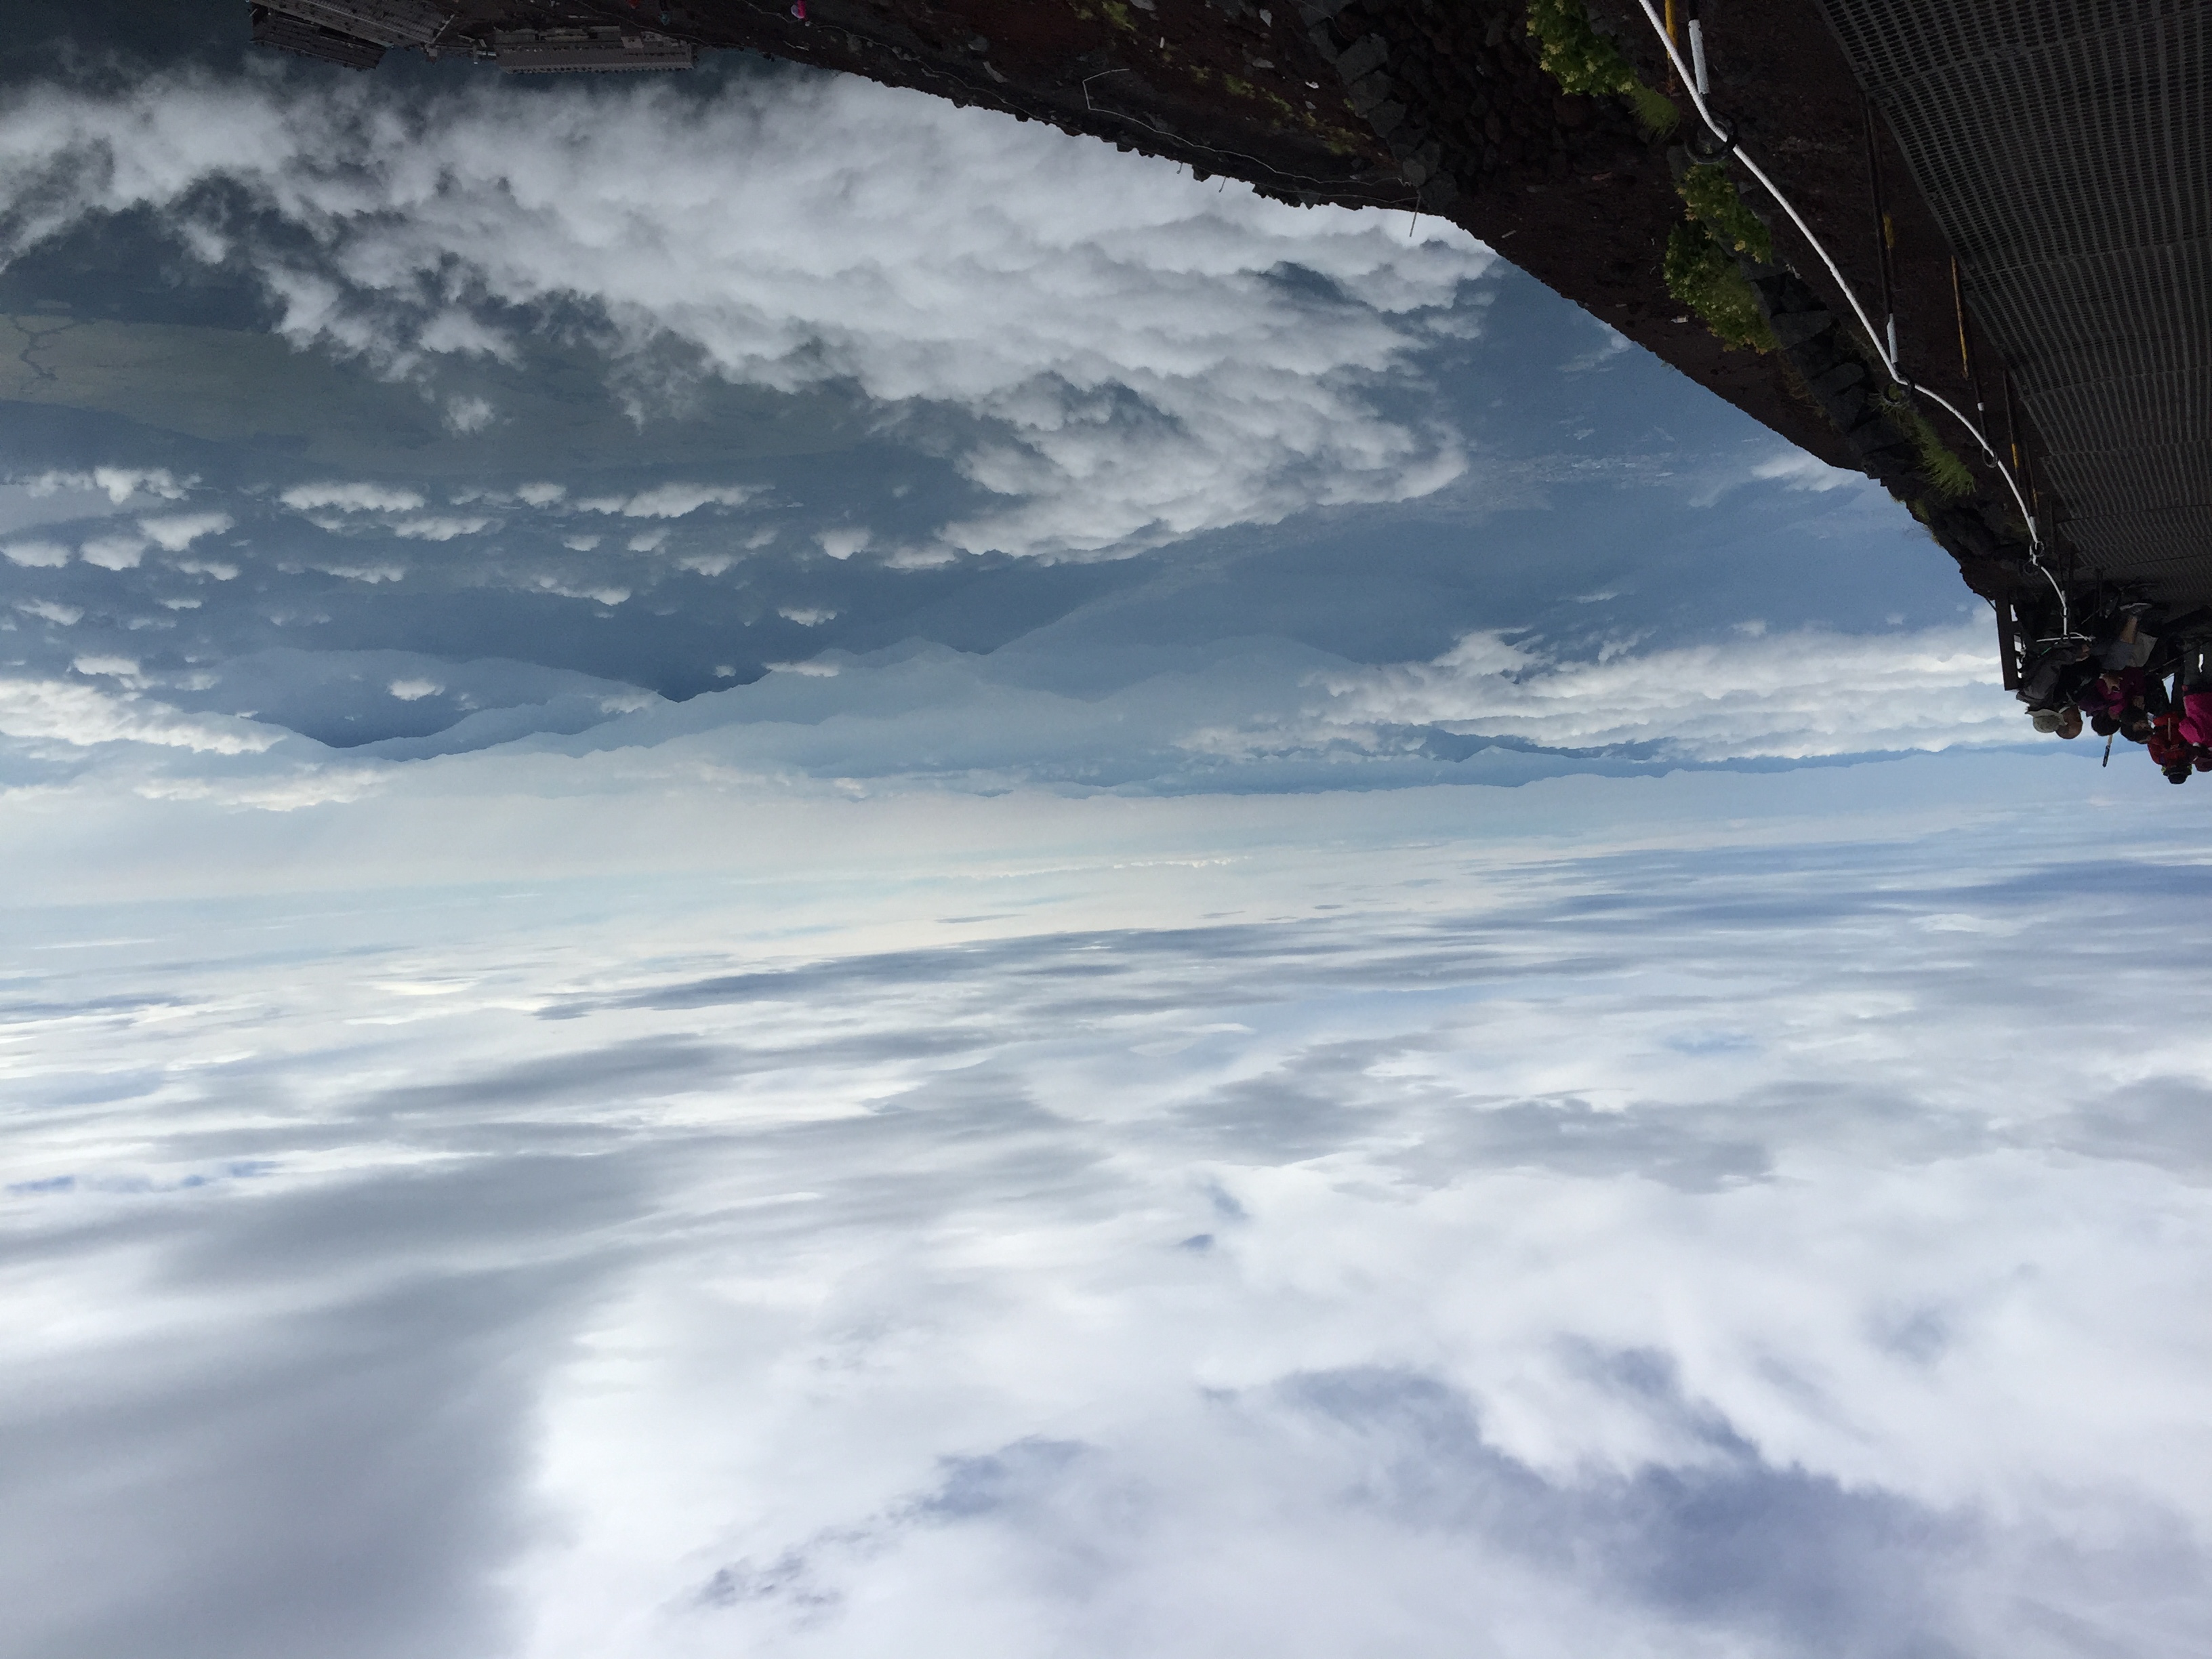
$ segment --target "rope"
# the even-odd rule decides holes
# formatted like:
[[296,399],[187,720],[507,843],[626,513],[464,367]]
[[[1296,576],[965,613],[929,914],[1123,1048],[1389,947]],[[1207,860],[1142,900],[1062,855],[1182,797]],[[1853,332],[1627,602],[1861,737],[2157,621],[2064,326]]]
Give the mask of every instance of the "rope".
[[2035,515],[2016,482],[1982,431],[1950,402],[1931,390],[1904,377],[1899,371],[1893,346],[1887,348],[1855,292],[1826,249],[1791,202],[1768,175],[1738,144],[1726,126],[1713,115],[1705,100],[1705,75],[1686,65],[1651,0],[1638,0],[1677,75],[1680,77],[1702,122],[1724,149],[1742,164],[1786,214],[1822,262],[1853,312],[1867,339],[1892,381],[1940,406],[1975,439],[2014,495],[2028,533],[2031,562],[2051,586],[2061,607],[2062,637],[2071,637],[2070,605],[2064,590],[2042,561],[2042,546]]

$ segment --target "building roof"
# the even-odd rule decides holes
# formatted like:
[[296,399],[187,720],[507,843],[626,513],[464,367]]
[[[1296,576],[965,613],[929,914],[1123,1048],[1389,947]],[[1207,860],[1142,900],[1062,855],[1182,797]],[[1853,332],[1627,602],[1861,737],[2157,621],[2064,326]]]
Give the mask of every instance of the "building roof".
[[[1970,310],[2003,356],[2045,449],[2039,492],[2063,504],[2043,515],[2084,571],[2145,582],[2171,599],[2212,599],[2212,0],[1820,0],[1861,81],[1885,117],[1959,260]],[[1923,351],[1940,350],[1933,325],[1921,330]],[[1992,424],[2001,442],[2004,422],[1992,391]]]

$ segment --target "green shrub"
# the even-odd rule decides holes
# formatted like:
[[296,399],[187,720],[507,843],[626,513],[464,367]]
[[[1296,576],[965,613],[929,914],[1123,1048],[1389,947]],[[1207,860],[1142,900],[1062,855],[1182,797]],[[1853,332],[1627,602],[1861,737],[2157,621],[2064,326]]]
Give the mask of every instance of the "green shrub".
[[1642,125],[1657,137],[1670,134],[1680,123],[1680,111],[1671,100],[1642,82],[1619,48],[1592,28],[1581,0],[1528,0],[1527,27],[1540,46],[1540,63],[1567,94],[1583,95],[1618,95],[1628,100]]
[[1690,219],[1675,226],[1668,240],[1662,267],[1667,289],[1677,301],[1691,308],[1726,345],[1747,347],[1761,353],[1775,349],[1778,344],[1751,285],[1742,273],[1732,252],[1700,220]]
[[1771,236],[1765,224],[1744,204],[1725,166],[1708,163],[1689,167],[1676,186],[1692,218],[1707,227],[1727,247],[1737,253],[1747,252],[1764,264],[1772,258]]
[[1921,461],[1920,475],[1936,495],[1949,501],[1972,495],[1977,488],[1972,473],[1957,454],[1944,445],[1926,417],[1900,393],[1887,401],[1888,410],[1910,435]]

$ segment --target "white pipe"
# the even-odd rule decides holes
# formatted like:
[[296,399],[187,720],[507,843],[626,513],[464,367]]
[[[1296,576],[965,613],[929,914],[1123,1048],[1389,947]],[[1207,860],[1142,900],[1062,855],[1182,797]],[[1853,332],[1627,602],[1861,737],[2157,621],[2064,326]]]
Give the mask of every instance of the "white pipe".
[[1701,97],[1709,95],[1709,89],[1701,21],[1694,16],[1690,19],[1687,26],[1694,73],[1694,84],[1697,94]]
[[2061,603],[2063,630],[2070,634],[2070,607],[2063,589],[2042,562],[2038,527],[2023,493],[1984,435],[1951,404],[1924,387],[1906,380],[1898,373],[1893,340],[1888,351],[1855,292],[1822,244],[1787,197],[1747,154],[1740,149],[1707,107],[1701,29],[1695,19],[1691,23],[1692,49],[1698,61],[1695,70],[1685,64],[1652,0],[1638,1],[1676,73],[1688,89],[1699,118],[1714,137],[1728,148],[1784,210],[1821,260],[1850,307],[1869,343],[1892,380],[1933,401],[1950,413],[1979,443],[2015,498],[2029,537],[2032,562],[2051,585]]

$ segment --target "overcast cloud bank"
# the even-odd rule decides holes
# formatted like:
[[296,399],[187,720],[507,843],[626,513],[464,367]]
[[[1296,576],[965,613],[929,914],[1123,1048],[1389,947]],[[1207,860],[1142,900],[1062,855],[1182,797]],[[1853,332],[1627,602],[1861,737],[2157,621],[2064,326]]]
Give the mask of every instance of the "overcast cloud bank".
[[[1003,504],[939,527],[902,555],[927,562],[987,550],[1048,557],[1109,556],[1229,525],[1273,523],[1309,506],[1400,501],[1437,489],[1465,466],[1456,435],[1393,419],[1369,395],[1425,339],[1424,323],[1493,263],[1465,234],[1432,219],[1285,207],[1057,133],[860,82],[788,76],[732,78],[710,91],[572,86],[407,94],[377,79],[338,85],[271,72],[240,81],[179,73],[115,94],[36,87],[0,117],[0,256],[19,252],[100,214],[149,210],[200,261],[252,270],[281,308],[281,331],[296,344],[357,355],[435,390],[441,358],[518,361],[531,333],[550,329],[613,346],[638,417],[682,404],[686,380],[702,374],[784,390],[847,380],[885,405],[945,405],[979,423],[946,436],[963,473]],[[499,419],[496,406],[470,406],[460,430]]]
[[[179,71],[125,91],[38,84],[0,112],[0,253],[45,273],[55,313],[56,386],[134,416],[0,484],[2,785],[47,787],[92,770],[176,793],[272,805],[346,798],[393,764],[518,744],[568,750],[666,743],[777,787],[1302,789],[1837,757],[2017,741],[1954,593],[1887,498],[1754,432],[1441,224],[1284,205],[1008,118],[821,76],[738,72],[680,87],[330,81],[270,64],[242,76]],[[154,290],[79,294],[58,276],[113,247],[180,293],[204,281],[222,327],[131,322]],[[222,444],[175,442],[236,381],[254,394]],[[100,366],[116,353],[172,402],[115,401]],[[491,400],[469,434],[440,431],[424,398]],[[296,350],[270,355],[245,318],[255,302]],[[611,383],[647,424],[635,430],[602,406]],[[1870,602],[1838,569],[1902,590]]]
[[1787,758],[2021,742],[2018,701],[2003,692],[1984,621],[1975,619],[1949,629],[1858,636],[1813,629],[1770,635],[1763,627],[1743,628],[1734,640],[1661,651],[1607,650],[1595,661],[1558,661],[1532,645],[1491,633],[1469,635],[1437,660],[1325,678],[1332,720],[1434,726],[1458,735],[1515,738],[1551,748],[1606,749],[1646,745],[1658,759],[1707,761],[1766,757]]
[[[1288,1653],[1769,1655],[2179,1654],[2201,1650],[2211,1450],[2203,1322],[2212,1063],[2188,1024],[2131,1018],[2203,970],[2201,866],[2184,846],[2051,817],[1988,812],[1936,836],[1895,792],[1889,842],[1740,830],[1736,846],[1555,854],[1446,836],[1423,796],[1323,851],[1278,802],[1272,847],[1191,802],[1147,833],[978,802],[996,830],[957,853],[926,817],[860,858],[828,818],[675,886],[629,878],[241,904],[15,914],[6,1085],[35,1111],[11,1135],[10,1230],[27,1254],[8,1342],[9,1604],[40,1652],[623,1654]],[[2090,953],[2030,948],[2056,928]]]
[[[249,720],[193,718],[150,698],[131,661],[79,659],[81,675],[132,689],[106,692],[71,681],[0,681],[0,734],[36,740],[15,751],[25,780],[65,774],[164,790],[188,775],[219,799],[230,788],[265,805],[321,798],[269,793],[270,775],[368,777],[396,764],[507,748],[587,756],[643,751],[663,770],[708,766],[769,791],[1059,788],[1146,793],[1509,782],[1584,769],[1610,771],[2021,744],[2023,722],[1983,653],[1983,628],[1973,625],[1911,635],[1748,637],[1694,650],[1620,654],[1603,662],[1546,660],[1540,647],[1474,635],[1436,662],[1360,669],[1279,640],[1234,642],[1182,653],[1175,667],[1097,696],[1064,682],[1054,658],[1017,644],[988,657],[912,645],[862,658],[836,652],[781,667],[754,684],[672,704],[637,689],[511,663],[448,665],[399,653],[264,653],[198,678],[245,699],[265,682],[305,724],[319,697],[329,730],[362,698],[474,710],[422,736],[384,738],[339,751]],[[208,750],[187,766],[128,743]],[[77,761],[55,753],[54,744],[117,745]]]

